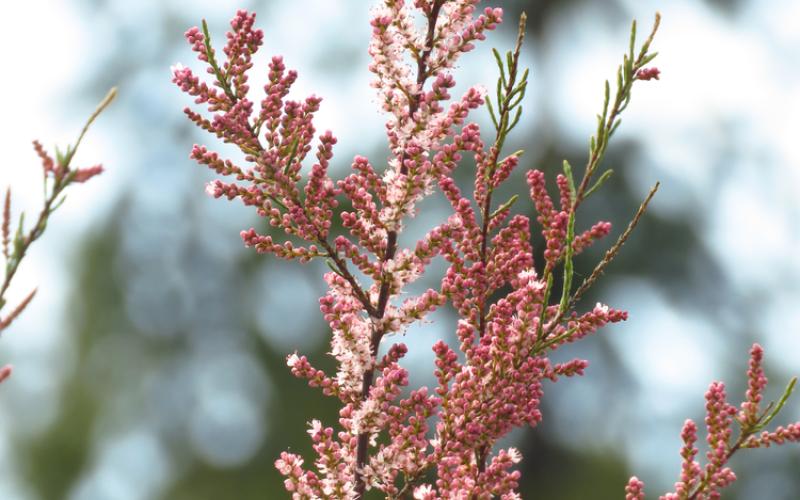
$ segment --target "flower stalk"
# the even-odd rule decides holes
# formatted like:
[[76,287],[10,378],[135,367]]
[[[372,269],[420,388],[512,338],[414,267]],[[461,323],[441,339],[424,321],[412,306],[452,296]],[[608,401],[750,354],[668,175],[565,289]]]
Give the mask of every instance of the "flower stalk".
[[[34,149],[42,164],[44,198],[43,205],[32,227],[26,230],[24,213],[20,213],[19,220],[15,229],[12,223],[12,192],[10,187],[7,188],[3,206],[1,231],[2,235],[2,252],[5,262],[3,277],[0,287],[0,313],[7,304],[6,295],[17,272],[31,245],[44,234],[50,218],[66,199],[64,192],[71,184],[85,182],[102,172],[104,168],[100,165],[82,168],[72,168],[72,161],[82,141],[90,126],[115,98],[117,92],[116,88],[112,88],[98,105],[85,123],[73,145],[68,145],[63,153],[57,147],[55,157],[51,156],[37,140],[33,142]],[[0,318],[0,334],[13,323],[32,301],[37,291],[33,289],[8,313]],[[0,368],[0,383],[11,375],[11,366]]]

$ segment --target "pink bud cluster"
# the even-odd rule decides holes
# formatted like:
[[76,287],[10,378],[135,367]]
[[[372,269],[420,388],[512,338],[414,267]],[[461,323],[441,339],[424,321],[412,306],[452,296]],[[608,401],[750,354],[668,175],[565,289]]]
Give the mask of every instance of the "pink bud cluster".
[[[556,210],[546,187],[544,173],[538,170],[528,171],[527,180],[530,190],[530,195],[534,202],[538,215],[537,220],[542,227],[542,234],[546,243],[546,248],[544,255],[547,267],[553,269],[564,256],[567,227],[572,203],[567,180],[565,176],[558,174],[557,181],[560,197],[560,211]],[[611,223],[604,221],[599,221],[589,229],[575,236],[572,245],[574,254],[578,254],[593,243],[609,234],[611,229]]]
[[[543,352],[592,333],[607,323],[625,320],[627,314],[599,304],[591,311],[579,316],[576,312],[559,321],[559,307],[547,305],[548,283],[537,276],[530,241],[530,221],[523,215],[512,216],[505,210],[482,222],[468,197],[463,196],[451,178],[445,177],[438,182],[460,220],[460,231],[454,234],[451,245],[444,247],[444,255],[451,264],[442,282],[442,289],[462,318],[456,329],[464,362],[454,350],[441,341],[434,346],[437,359],[438,394],[442,400],[433,453],[437,469],[436,490],[453,495],[447,498],[506,496],[514,493],[519,476],[503,464],[504,451],[490,457],[495,443],[517,426],[536,426],[542,418],[539,406],[543,391],[542,380],[582,374],[589,363],[581,359],[553,366]],[[473,199],[486,202],[497,183],[498,171],[504,180],[510,174],[502,169],[517,162],[497,162],[496,150],[485,151],[476,125],[470,125],[470,142],[478,167]],[[540,210],[540,222],[564,220],[545,229],[549,247],[560,252],[566,243],[566,210],[556,214],[543,185],[543,174],[533,170],[530,174],[533,201]],[[580,241],[592,243],[592,231],[599,237],[607,233],[608,226],[601,222]],[[513,290],[490,305],[490,298],[507,285]],[[490,228],[497,231],[492,238],[489,233]],[[549,258],[555,266],[558,256]]]
[[[390,146],[397,155],[406,147],[415,145],[425,150],[436,149],[436,144],[443,139],[454,125],[459,125],[466,116],[466,111],[482,104],[482,89],[470,88],[460,102],[454,102],[446,111],[440,104],[450,98],[448,91],[455,83],[448,71],[454,66],[460,55],[473,49],[473,41],[485,39],[485,32],[494,29],[502,20],[502,10],[498,8],[487,8],[479,16],[473,17],[479,0],[416,2],[415,6],[431,27],[420,32],[414,25],[412,8],[403,0],[385,0],[374,9],[372,18],[373,36],[368,50],[373,59],[369,69],[377,76],[372,85],[377,89],[382,108],[393,116],[387,125]],[[425,92],[422,87],[427,78],[435,78],[431,91]]]
[[636,73],[635,77],[639,80],[645,80],[645,81],[654,79],[659,81],[660,71],[657,67],[649,67],[647,68],[643,68]]
[[758,409],[763,398],[762,394],[768,382],[762,365],[763,359],[763,349],[760,345],[756,344],[752,348],[747,375],[748,381],[748,387],[745,400],[741,405],[741,410],[738,418],[741,423],[748,425],[755,425],[759,420]]
[[625,500],[644,500],[644,483],[634,476],[635,477],[631,477],[625,489]]
[[757,435],[751,436],[743,445],[743,447],[750,448],[769,447],[773,444],[777,445],[781,445],[787,442],[800,442],[800,422],[796,422],[785,426],[779,426],[772,432],[764,431]]
[[[410,495],[423,499],[518,498],[519,472],[512,469],[522,458],[515,448],[496,450],[497,442],[518,426],[536,426],[543,418],[540,408],[545,382],[583,374],[589,362],[579,359],[556,364],[549,360],[549,352],[592,333],[608,323],[625,320],[628,314],[601,304],[580,314],[569,301],[554,302],[551,297],[554,269],[610,232],[610,223],[600,222],[573,236],[577,203],[568,177],[557,177],[561,206],[556,210],[540,170],[528,171],[527,180],[546,244],[541,274],[535,268],[529,217],[510,213],[515,198],[492,211],[494,190],[510,178],[520,162],[520,155],[501,156],[503,129],[492,144],[484,145],[478,125],[468,121],[470,112],[486,104],[486,89],[471,86],[460,99],[451,100],[454,63],[503,20],[501,8],[478,8],[480,0],[382,0],[372,13],[371,69],[382,108],[389,116],[385,129],[391,154],[382,168],[357,155],[346,178],[334,182],[328,175],[335,138],[329,131],[316,138],[316,163],[305,169],[303,165],[315,138],[313,119],[322,99],[312,96],[300,102],[286,99],[298,74],[286,70],[281,57],[273,57],[259,110],[249,98],[246,74],[264,35],[254,28],[254,15],[240,11],[232,21],[222,62],[217,61],[205,27],[187,30],[186,37],[214,80],[210,86],[184,66],[173,67],[173,82],[213,113],[209,119],[187,108],[186,115],[201,128],[241,149],[247,169],[196,144],[190,157],[233,181],[214,180],[206,190],[215,197],[238,198],[277,228],[274,233],[241,232],[246,245],[288,259],[325,258],[332,270],[324,276],[329,289],[318,303],[331,332],[331,354],[338,364],[335,375],[315,368],[307,357],[294,353],[286,359],[292,373],[341,402],[337,429],[314,419],[309,430],[316,456],[312,462],[285,451],[275,464],[293,498],[363,498],[367,490],[377,490],[394,499]],[[408,348],[401,342],[383,342],[449,301],[459,314],[457,349],[441,341],[435,343],[437,388],[410,389],[408,372],[401,364]],[[416,214],[417,203],[437,187],[451,204],[454,213],[408,249],[397,243],[405,219]],[[439,255],[450,264],[439,287],[409,297],[407,290]],[[451,176],[465,155],[473,156],[477,167],[471,195],[464,194]],[[335,229],[334,218],[340,218],[342,229]],[[348,208],[338,208],[343,197]]]
[[311,96],[302,101],[285,100],[297,76],[294,71],[287,71],[280,57],[274,57],[270,64],[269,81],[264,88],[265,95],[257,113],[248,97],[247,71],[252,67],[252,57],[263,42],[263,31],[254,29],[255,14],[239,11],[232,21],[225,48],[226,61],[220,65],[204,33],[197,27],[189,29],[185,35],[200,60],[208,64],[208,72],[217,79],[212,86],[200,81],[189,68],[178,65],[173,68],[173,82],[188,94],[196,97],[195,103],[205,103],[214,116],[208,119],[188,108],[184,111],[194,123],[225,141],[237,145],[244,153],[250,168],[242,168],[197,144],[190,155],[193,159],[223,175],[235,177],[237,182],[214,181],[206,190],[215,197],[240,198],[245,205],[252,206],[275,227],[290,235],[308,242],[307,246],[295,245],[292,241],[276,242],[271,235],[260,235],[253,229],[241,233],[246,244],[264,253],[273,253],[282,258],[306,261],[320,254],[319,243],[327,238],[339,191],[327,173],[336,139],[329,131],[319,136],[315,162],[304,186],[300,186],[302,164],[311,150],[315,132],[313,117],[321,102],[320,98]]
[[73,169],[70,168],[65,161],[57,161],[45,151],[41,143],[37,141],[33,141],[33,147],[40,159],[45,177],[52,177],[59,185],[63,182],[76,182],[83,183],[105,171],[102,165]]
[[[682,465],[680,480],[675,483],[675,491],[661,496],[660,500],[708,500],[720,498],[720,490],[736,481],[736,475],[727,464],[733,454],[744,448],[768,447],[772,444],[783,444],[787,442],[800,442],[800,422],[777,427],[775,431],[761,431],[779,411],[780,407],[773,410],[773,403],[763,412],[760,406],[767,383],[762,366],[763,348],[755,343],[751,348],[749,368],[747,372],[748,384],[744,402],[740,406],[740,410],[726,401],[725,384],[713,381],[705,395],[707,438],[708,450],[706,454],[706,464],[703,468],[695,459],[698,453],[697,442],[697,427],[693,420],[686,420],[680,435],[684,444],[681,449]],[[639,486],[637,499],[644,500],[643,484],[633,477]],[[739,430],[738,437],[733,439],[733,422],[738,424]],[[784,396],[784,402],[794,384],[792,383]]]

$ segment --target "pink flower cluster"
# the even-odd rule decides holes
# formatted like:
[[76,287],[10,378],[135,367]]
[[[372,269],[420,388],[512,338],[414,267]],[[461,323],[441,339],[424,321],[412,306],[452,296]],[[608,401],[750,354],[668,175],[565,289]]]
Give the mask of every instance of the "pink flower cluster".
[[649,68],[644,68],[640,70],[636,73],[636,78],[640,80],[649,80],[653,79],[660,80],[660,70],[654,66]]
[[[619,71],[617,92],[612,101],[609,88],[583,176],[577,184],[567,161],[557,178],[558,208],[549,193],[542,170],[527,171],[527,184],[545,243],[543,263],[536,267],[528,217],[510,212],[517,196],[495,207],[494,192],[519,167],[521,152],[503,155],[504,141],[519,120],[528,73],[518,71],[524,16],[515,50],[504,59],[496,52],[500,72],[495,103],[482,86],[471,86],[460,99],[451,100],[455,62],[503,20],[500,8],[478,9],[479,0],[382,0],[372,12],[371,69],[382,109],[387,113],[386,134],[391,154],[381,169],[363,155],[353,158],[350,174],[336,182],[327,174],[337,140],[330,131],[316,136],[316,157],[311,166],[304,166],[316,134],[312,119],[322,103],[320,98],[286,99],[298,74],[287,70],[280,56],[272,58],[262,100],[250,101],[247,73],[264,34],[254,28],[255,15],[240,10],[232,21],[222,62],[217,60],[206,25],[186,31],[186,38],[213,79],[211,86],[182,65],[173,67],[173,82],[213,114],[210,119],[188,108],[185,114],[201,128],[242,150],[246,169],[196,144],[190,157],[233,181],[214,180],[206,190],[215,197],[239,198],[278,230],[260,235],[254,228],[241,233],[246,246],[290,260],[326,259],[331,271],[324,276],[329,290],[318,302],[331,331],[331,355],[338,361],[335,375],[316,368],[307,357],[294,353],[286,359],[291,372],[342,403],[337,428],[313,419],[309,432],[316,456],[311,463],[287,451],[275,462],[293,498],[363,498],[367,490],[379,490],[389,498],[446,499],[519,498],[518,450],[497,448],[498,441],[518,426],[536,426],[542,419],[540,404],[546,381],[583,374],[589,363],[580,359],[554,365],[548,357],[553,350],[591,334],[606,324],[625,320],[628,314],[599,303],[586,313],[575,310],[582,295],[604,271],[643,214],[656,186],[625,232],[578,289],[572,290],[573,257],[611,232],[611,223],[600,221],[576,233],[577,208],[611,173],[594,176],[636,80],[658,79],[659,69],[645,67],[656,55],[647,53],[660,19],[636,56],[634,35]],[[707,393],[708,465],[703,469],[695,461],[696,426],[689,420],[684,428],[683,472],[672,498],[715,498],[715,491],[736,479],[725,463],[736,448],[763,446],[797,438],[797,425],[756,436],[765,418],[757,412],[765,382],[759,348],[754,348],[747,399],[739,411],[725,402],[724,385],[715,382]],[[402,342],[383,342],[448,303],[458,312],[457,348],[439,340],[434,344],[436,389],[409,389],[408,371],[400,364],[408,349]],[[453,214],[408,249],[398,243],[406,218],[416,216],[418,202],[438,188],[452,206]],[[438,287],[413,296],[407,290],[439,255],[450,264]],[[465,156],[472,156],[476,165],[474,186],[465,195],[452,176]],[[485,144],[479,125],[469,121],[471,111],[487,105],[495,127],[493,142]],[[626,499],[643,499],[643,483],[633,477],[626,488]],[[736,420],[749,433],[731,448],[731,425]],[[560,300],[552,296],[561,287]]]
[[[721,382],[713,382],[706,393],[706,418],[708,452],[706,454],[706,464],[704,468],[695,459],[698,453],[697,442],[697,425],[690,419],[685,422],[681,435],[684,444],[680,453],[683,460],[680,480],[675,483],[675,491],[658,497],[662,500],[710,500],[720,498],[720,490],[736,481],[736,475],[727,464],[734,453],[743,448],[768,447],[773,444],[783,444],[787,442],[800,442],[800,422],[778,427],[773,432],[763,430],[778,413],[793,389],[797,379],[792,380],[778,404],[771,403],[763,412],[760,407],[767,381],[762,365],[763,351],[761,345],[755,344],[751,347],[749,368],[747,373],[748,385],[744,400],[738,409],[726,401],[725,385]],[[644,500],[643,483],[633,476],[626,490],[628,500]],[[734,439],[733,423],[739,424],[738,436]]]
[[[317,458],[309,465],[297,454],[286,452],[275,462],[294,498],[362,498],[367,489],[379,490],[392,499],[411,493],[416,498],[517,498],[519,472],[511,469],[522,458],[516,449],[495,450],[495,444],[515,427],[538,424],[542,417],[539,407],[545,381],[582,374],[589,363],[581,359],[552,365],[547,352],[627,317],[625,313],[601,304],[582,314],[550,300],[555,268],[610,232],[610,223],[600,221],[576,236],[571,232],[578,201],[571,178],[559,175],[560,209],[554,208],[541,171],[528,172],[528,182],[547,247],[541,277],[535,268],[528,217],[510,214],[514,198],[492,211],[492,195],[519,164],[520,153],[501,156],[502,143],[513,126],[509,118],[527,81],[518,74],[519,42],[499,87],[497,138],[486,147],[477,124],[467,121],[470,112],[486,104],[486,90],[473,86],[459,99],[450,102],[454,64],[503,19],[501,8],[477,9],[478,0],[416,0],[412,6],[401,0],[384,0],[372,13],[371,69],[383,109],[390,115],[385,128],[391,152],[384,169],[376,169],[368,159],[359,155],[352,161],[352,173],[336,183],[327,175],[336,139],[329,131],[317,136],[316,162],[306,170],[303,166],[314,139],[313,117],[322,99],[312,96],[300,101],[286,99],[297,74],[286,70],[281,57],[273,57],[259,109],[249,98],[246,73],[264,35],[254,28],[254,15],[241,10],[231,23],[223,64],[217,60],[206,25],[186,31],[186,38],[214,80],[210,86],[181,64],[173,67],[173,82],[214,114],[210,119],[188,108],[185,112],[199,127],[240,148],[249,167],[243,168],[196,144],[190,157],[234,181],[215,180],[206,190],[215,197],[238,198],[290,238],[282,241],[250,229],[241,233],[246,245],[288,259],[327,258],[331,271],[324,276],[329,290],[320,300],[320,310],[332,330],[331,353],[339,365],[334,375],[315,368],[305,356],[293,354],[286,360],[293,374],[341,401],[338,430],[314,420],[309,431]],[[449,301],[460,315],[457,350],[440,341],[435,344],[437,388],[408,390],[408,372],[400,364],[407,351],[405,344],[382,342]],[[409,249],[397,245],[405,217],[415,216],[417,203],[438,187],[453,207],[454,213]],[[406,290],[438,255],[450,262],[440,287],[409,298]],[[464,196],[451,175],[466,154],[478,164],[472,197]],[[334,215],[340,219],[344,233],[334,232]],[[436,481],[425,484],[426,473],[436,470]],[[350,208],[338,210],[340,199],[345,197]],[[419,17],[426,21],[421,30],[415,23]]]
[[44,175],[48,177],[52,177],[57,184],[62,183],[77,182],[82,183],[103,172],[103,165],[98,165],[71,170],[68,164],[62,160],[58,162],[50,155],[46,152],[40,142],[33,140],[33,147],[41,161]]

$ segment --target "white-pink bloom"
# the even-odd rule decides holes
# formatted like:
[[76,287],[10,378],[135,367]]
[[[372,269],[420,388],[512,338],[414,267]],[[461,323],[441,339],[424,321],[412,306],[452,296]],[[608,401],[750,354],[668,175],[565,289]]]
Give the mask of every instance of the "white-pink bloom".
[[522,458],[522,454],[520,453],[518,449],[512,447],[507,450],[507,453],[509,457],[513,463],[518,463],[520,462]]
[[432,486],[428,484],[423,485],[419,486],[414,489],[414,498],[418,500],[431,500],[435,498],[435,492],[432,487]]
[[319,433],[322,429],[322,425],[320,421],[316,419],[315,419],[310,423],[310,427],[307,433],[313,437],[315,435]]

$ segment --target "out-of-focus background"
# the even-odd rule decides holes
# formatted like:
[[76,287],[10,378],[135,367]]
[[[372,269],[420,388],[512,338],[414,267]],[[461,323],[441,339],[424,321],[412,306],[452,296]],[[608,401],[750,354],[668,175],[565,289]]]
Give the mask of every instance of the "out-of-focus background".
[[[377,164],[386,156],[382,126],[368,72],[369,2],[349,1],[35,0],[0,4],[0,45],[4,52],[0,181],[14,185],[15,209],[36,210],[41,196],[40,171],[29,141],[38,137],[47,147],[72,141],[84,120],[111,85],[119,85],[119,98],[92,128],[76,159],[83,166],[103,161],[108,172],[72,193],[20,270],[12,299],[39,285],[39,294],[20,320],[0,338],[0,363],[14,362],[16,374],[0,388],[0,498],[94,500],[284,498],[273,462],[282,449],[309,450],[305,423],[313,417],[334,423],[336,405],[288,374],[284,355],[298,349],[328,368],[326,330],[315,301],[323,292],[320,267],[279,262],[244,249],[237,232],[261,223],[249,209],[204,195],[203,186],[212,176],[187,158],[193,142],[228,151],[190,125],[181,111],[191,101],[170,83],[170,64],[196,64],[182,33],[205,17],[219,42],[237,8],[255,9],[267,40],[256,66],[265,75],[268,55],[281,54],[301,74],[294,96],[316,93],[325,98],[316,128],[331,128],[338,137],[333,175],[342,176],[355,153],[366,154]],[[587,376],[546,387],[543,425],[516,433],[508,440],[524,452],[522,497],[546,499],[622,498],[626,478],[634,473],[647,482],[650,495],[666,491],[679,474],[679,431],[685,417],[702,419],[705,389],[712,380],[725,379],[734,398],[741,397],[749,345],[756,340],[765,346],[773,399],[791,375],[800,373],[800,153],[800,3],[793,0],[553,1],[503,1],[507,23],[477,50],[463,57],[456,77],[461,85],[493,84],[497,73],[488,48],[510,49],[519,12],[526,9],[531,23],[523,58],[533,72],[523,120],[508,149],[525,148],[523,167],[545,169],[553,177],[563,158],[582,165],[606,78],[612,78],[626,46],[630,19],[637,18],[643,33],[659,8],[665,19],[655,45],[662,80],[639,84],[605,162],[617,172],[578,223],[612,220],[617,235],[656,179],[663,185],[643,223],[591,297],[631,311],[631,320],[564,350],[563,357],[583,356],[591,361]],[[740,479],[725,499],[796,499],[800,493],[800,449],[796,446],[738,454],[733,464]],[[453,315],[446,309],[435,314],[436,323],[412,329],[407,338],[414,384],[431,384],[431,344],[440,337],[452,338]],[[409,231],[432,226],[448,215],[446,204],[435,196]],[[578,262],[578,273],[587,273],[608,241]],[[800,397],[784,409],[785,418],[800,419]],[[521,168],[509,189],[525,193]],[[485,109],[473,115],[487,126]]]

